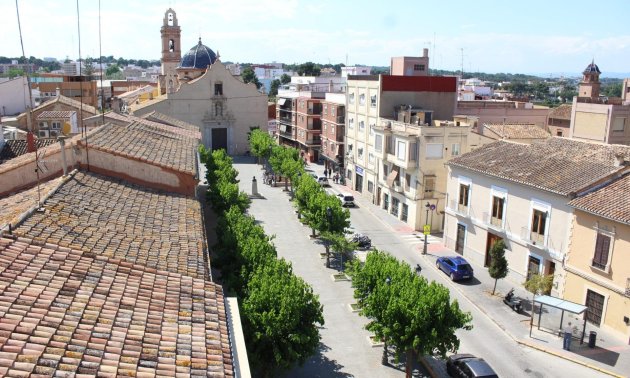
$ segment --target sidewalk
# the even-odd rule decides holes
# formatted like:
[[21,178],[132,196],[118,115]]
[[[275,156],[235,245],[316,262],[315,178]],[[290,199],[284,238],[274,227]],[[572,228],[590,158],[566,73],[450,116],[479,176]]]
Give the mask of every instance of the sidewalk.
[[[462,283],[455,288],[518,344],[532,348],[573,362],[612,376],[625,377],[630,376],[630,346],[611,333],[587,323],[584,342],[581,346],[579,339],[573,339],[569,352],[563,349],[563,339],[559,336],[533,327],[530,338],[530,323],[532,294],[526,291],[521,284],[499,279],[494,297],[492,293],[494,279],[489,276],[487,268],[471,263],[475,272],[475,284]],[[358,206],[370,211],[395,232],[401,233],[414,231],[409,225],[384,212],[375,205],[366,197],[347,186],[336,184],[331,182],[331,186],[334,191],[352,193]],[[434,263],[439,256],[457,255],[454,251],[445,247],[442,243],[429,243],[427,255],[420,255],[426,262],[423,266],[438,271]],[[518,315],[502,302],[504,294],[513,286],[516,297],[523,299],[523,311]],[[440,372],[444,370],[444,364],[432,358],[427,358],[426,363],[435,370]],[[589,331],[597,332],[596,348],[588,348]],[[323,174],[323,165],[310,164],[307,168],[318,174]]]

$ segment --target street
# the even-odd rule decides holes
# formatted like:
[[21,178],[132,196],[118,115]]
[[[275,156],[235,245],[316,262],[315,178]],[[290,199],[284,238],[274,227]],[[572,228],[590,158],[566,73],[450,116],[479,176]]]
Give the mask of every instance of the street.
[[[325,325],[321,330],[321,352],[314,356],[302,367],[289,372],[287,376],[320,376],[399,377],[404,375],[404,367],[393,368],[381,365],[382,347],[371,347],[367,340],[369,334],[363,327],[366,323],[366,319],[350,311],[349,306],[353,301],[350,282],[333,282],[331,275],[335,272],[335,267],[325,268],[323,259],[318,255],[325,250],[318,240],[309,239],[310,229],[300,224],[289,200],[291,196],[280,187],[272,188],[267,185],[260,185],[259,190],[264,199],[253,199],[250,212],[264,227],[268,235],[276,235],[274,240],[279,256],[292,262],[295,273],[311,284],[324,306]],[[519,345],[488,317],[491,311],[503,311],[501,307],[484,313],[457,289],[457,285],[475,285],[475,280],[471,283],[454,283],[444,274],[435,268],[435,256],[422,256],[422,239],[412,234],[408,228],[393,229],[386,213],[363,200],[357,207],[350,209],[352,230],[370,236],[374,247],[388,252],[414,266],[419,263],[422,267],[422,275],[429,280],[435,280],[451,290],[451,298],[457,300],[463,310],[470,311],[473,317],[473,331],[458,331],[461,343],[459,352],[470,353],[482,357],[503,377],[599,377],[604,375],[588,368],[540,351]],[[236,158],[234,166],[240,171],[241,189],[251,194],[251,177],[260,175],[260,166],[250,163],[244,163],[245,159]],[[443,363],[434,371],[446,377]],[[339,192],[341,187],[334,184],[328,191]],[[414,376],[424,376],[422,368]],[[324,167],[311,165],[316,171]],[[507,306],[503,306],[505,311],[511,311]],[[432,243],[439,239],[431,238]],[[481,292],[480,282],[476,281]]]

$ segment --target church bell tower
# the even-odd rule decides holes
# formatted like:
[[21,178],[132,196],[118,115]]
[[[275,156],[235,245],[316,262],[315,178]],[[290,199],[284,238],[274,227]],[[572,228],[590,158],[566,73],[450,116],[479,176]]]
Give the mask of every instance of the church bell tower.
[[160,86],[160,94],[172,93],[178,85],[177,73],[176,70],[181,60],[181,30],[179,26],[175,11],[171,7],[165,13],[161,30],[162,51],[161,58],[161,73],[159,82]]
[[601,72],[596,64],[595,64],[593,59],[592,63],[587,66],[583,73],[583,78],[579,85],[578,93],[578,97],[582,97],[594,99],[598,99],[600,92],[600,85],[599,76]]

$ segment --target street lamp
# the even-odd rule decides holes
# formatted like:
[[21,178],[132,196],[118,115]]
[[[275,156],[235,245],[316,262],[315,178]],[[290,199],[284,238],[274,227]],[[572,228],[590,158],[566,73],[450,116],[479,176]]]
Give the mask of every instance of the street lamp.
[[[327,225],[326,229],[330,234],[330,230],[332,221],[332,209],[329,207],[326,208],[326,213]],[[326,240],[325,238],[326,258],[326,267],[329,268],[330,266],[330,262],[329,245],[330,241],[328,239],[329,235],[328,234]]]
[[[383,346],[382,365],[388,366],[386,365],[390,364],[388,362],[388,358],[387,345],[386,340],[383,340],[384,346]],[[388,276],[385,280],[385,282],[389,287],[391,283],[391,278]]]
[[[428,214],[431,207],[431,205],[428,201],[425,205],[426,212],[425,219],[425,223],[423,231],[424,235],[424,237],[423,255],[427,255],[427,247],[428,239],[427,241],[428,231],[430,234],[430,227],[428,224]],[[427,226],[429,226],[429,230],[427,230]]]

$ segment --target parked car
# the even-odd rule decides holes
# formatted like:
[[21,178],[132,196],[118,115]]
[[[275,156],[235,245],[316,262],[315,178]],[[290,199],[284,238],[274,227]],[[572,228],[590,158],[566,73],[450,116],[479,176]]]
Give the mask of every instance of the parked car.
[[371,239],[366,235],[365,235],[358,233],[354,233],[350,239],[351,242],[356,243],[357,243],[357,248],[363,250],[365,250],[371,248]]
[[437,268],[449,275],[452,280],[473,279],[473,269],[467,261],[463,258],[459,256],[451,256],[449,257],[438,257],[436,264]]
[[317,182],[322,186],[329,186],[329,184],[328,180],[326,176],[318,176],[317,178]]
[[484,359],[476,357],[471,354],[455,354],[448,357],[446,366],[449,376],[466,378],[471,377],[498,378],[496,373]]
[[339,193],[338,195],[337,193],[337,198],[339,198],[343,207],[349,206],[347,207],[353,207],[355,206],[354,202],[354,198],[352,195],[345,193]]

